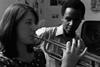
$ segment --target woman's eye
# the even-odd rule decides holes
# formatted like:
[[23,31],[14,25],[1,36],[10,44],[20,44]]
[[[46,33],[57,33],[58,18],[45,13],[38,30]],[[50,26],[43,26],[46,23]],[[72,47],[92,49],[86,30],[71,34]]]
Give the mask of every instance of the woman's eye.
[[28,21],[27,20],[26,24],[32,25],[32,22]]

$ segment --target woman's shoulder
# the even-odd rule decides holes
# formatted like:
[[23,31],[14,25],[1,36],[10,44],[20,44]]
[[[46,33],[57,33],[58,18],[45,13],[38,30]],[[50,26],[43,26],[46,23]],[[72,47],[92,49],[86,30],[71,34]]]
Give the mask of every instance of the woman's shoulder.
[[[9,67],[13,66],[13,67],[17,66],[20,67],[21,64],[22,66],[21,67],[25,66],[26,65],[27,67],[28,64],[22,62],[20,63],[21,62],[17,60],[13,58],[14,59],[11,59],[5,56],[4,55],[1,51],[0,53],[0,67]],[[32,64],[35,64],[31,66],[39,67],[45,67],[46,62],[44,54],[42,50],[40,49],[35,49],[34,53],[35,51],[35,58],[32,62]],[[31,64],[30,63],[30,65],[31,65]],[[39,66],[37,66],[37,65],[38,65]]]
[[10,64],[11,60],[5,56],[4,56],[2,52],[0,52],[0,67],[8,66]]

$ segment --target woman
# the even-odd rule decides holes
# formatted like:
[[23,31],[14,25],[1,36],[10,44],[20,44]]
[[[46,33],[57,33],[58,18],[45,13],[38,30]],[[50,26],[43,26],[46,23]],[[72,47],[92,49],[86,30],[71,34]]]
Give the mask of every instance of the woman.
[[30,7],[24,4],[20,4],[16,3],[18,4],[13,4],[8,7],[6,11],[5,11],[0,23],[0,36],[1,46],[4,48],[1,48],[0,57],[0,67],[45,67],[45,62],[46,64],[45,58],[43,52],[39,49],[33,47],[37,46],[35,45],[37,41],[38,40],[32,37],[37,35],[35,35],[35,31],[37,28],[38,21],[38,17],[37,15],[33,9],[33,8]]

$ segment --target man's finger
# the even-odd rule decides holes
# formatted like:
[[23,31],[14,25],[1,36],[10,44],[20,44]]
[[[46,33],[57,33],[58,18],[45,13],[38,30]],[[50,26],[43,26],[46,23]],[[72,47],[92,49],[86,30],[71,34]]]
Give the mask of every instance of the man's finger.
[[66,44],[66,50],[67,52],[70,51],[71,47],[71,44],[69,40]]
[[74,38],[72,40],[71,51],[72,52],[76,51],[75,50],[75,48],[76,42]]

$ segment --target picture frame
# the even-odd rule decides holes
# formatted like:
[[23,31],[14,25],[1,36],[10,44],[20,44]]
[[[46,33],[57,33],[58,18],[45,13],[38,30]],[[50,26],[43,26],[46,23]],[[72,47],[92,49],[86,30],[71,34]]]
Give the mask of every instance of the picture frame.
[[100,11],[100,0],[91,0],[91,10],[95,12],[96,10],[96,12],[99,11]]

